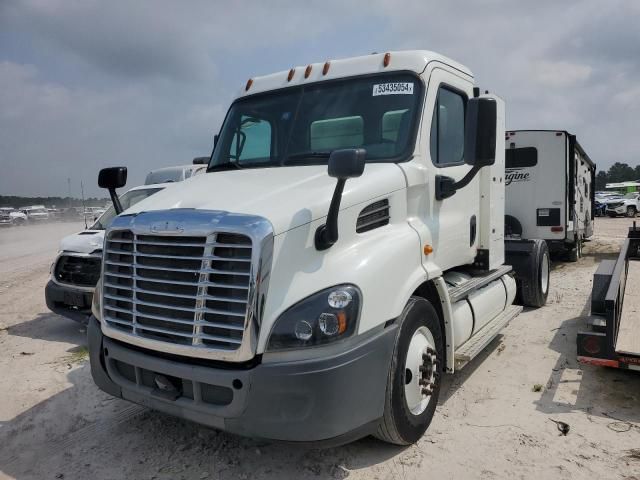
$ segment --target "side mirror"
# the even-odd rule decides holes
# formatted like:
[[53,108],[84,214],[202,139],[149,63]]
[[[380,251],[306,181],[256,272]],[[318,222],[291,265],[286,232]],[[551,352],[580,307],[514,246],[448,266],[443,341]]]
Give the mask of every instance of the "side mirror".
[[497,112],[497,104],[494,98],[481,98],[477,97],[468,100],[465,124],[464,155],[465,163],[472,165],[479,168],[495,164],[496,140]]
[[331,152],[328,162],[328,176],[341,180],[345,180],[349,178],[355,178],[362,175],[365,167],[366,149],[344,149]]
[[126,185],[127,177],[127,167],[111,167],[109,168],[100,169],[98,180],[99,187],[108,189],[116,214],[120,214],[123,210],[118,196],[115,190]]
[[126,185],[127,177],[127,167],[110,167],[108,168],[104,168],[100,170],[98,180],[98,184],[100,188],[112,189],[121,188]]
[[337,179],[337,181],[331,201],[325,225],[321,225],[316,231],[315,238],[315,244],[317,251],[326,250],[338,241],[338,217],[343,190],[347,179],[352,178],[360,177],[363,173],[365,165],[366,153],[366,149],[342,149],[331,152],[328,162],[328,172],[329,176]]
[[193,160],[193,164],[196,165],[208,164],[210,159],[210,157],[195,157]]

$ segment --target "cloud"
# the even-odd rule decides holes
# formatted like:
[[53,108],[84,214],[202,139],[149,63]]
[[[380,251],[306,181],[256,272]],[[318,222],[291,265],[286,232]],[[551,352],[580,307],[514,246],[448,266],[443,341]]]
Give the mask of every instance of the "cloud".
[[99,167],[123,163],[130,168],[130,185],[141,182],[149,169],[189,162],[192,157],[207,154],[231,99],[247,78],[315,61],[394,49],[425,48],[445,54],[473,69],[479,86],[506,98],[508,128],[559,128],[574,131],[591,156],[603,167],[620,160],[634,163],[640,144],[635,128],[640,99],[637,87],[640,59],[636,51],[640,41],[640,3],[617,0],[604,3],[594,0],[515,2],[500,0],[457,2],[414,0],[395,2],[380,0],[345,2],[341,0],[257,2],[172,1],[26,0],[0,3],[0,171],[0,193],[66,193],[66,178],[83,179],[93,195],[99,193],[94,180]]
[[592,67],[563,61],[553,62],[543,61],[533,63],[531,71],[534,81],[545,87],[558,88],[565,88],[574,87],[578,84],[583,83],[589,79],[592,73]]

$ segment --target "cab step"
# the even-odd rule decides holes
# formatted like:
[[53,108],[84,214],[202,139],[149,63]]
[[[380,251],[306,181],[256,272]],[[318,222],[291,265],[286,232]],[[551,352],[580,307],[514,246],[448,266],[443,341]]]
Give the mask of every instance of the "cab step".
[[455,369],[461,369],[488,345],[505,326],[523,310],[523,306],[511,305],[487,324],[479,331],[472,336],[469,340],[459,347],[455,354]]

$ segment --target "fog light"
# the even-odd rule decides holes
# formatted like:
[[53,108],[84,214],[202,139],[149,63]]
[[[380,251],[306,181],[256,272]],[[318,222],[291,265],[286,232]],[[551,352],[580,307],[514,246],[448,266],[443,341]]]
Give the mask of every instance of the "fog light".
[[328,296],[328,302],[331,307],[341,309],[346,307],[352,302],[352,297],[351,293],[345,290],[336,290],[331,292]]
[[297,323],[295,327],[295,334],[298,339],[303,341],[307,341],[312,338],[313,334],[313,330],[310,324],[306,321],[302,320]]

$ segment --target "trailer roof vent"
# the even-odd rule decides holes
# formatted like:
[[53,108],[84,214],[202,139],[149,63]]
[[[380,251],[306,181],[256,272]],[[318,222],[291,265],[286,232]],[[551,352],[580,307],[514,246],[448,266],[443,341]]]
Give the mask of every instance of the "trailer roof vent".
[[364,208],[360,213],[357,220],[356,231],[358,233],[363,233],[389,224],[390,215],[388,198],[373,203]]

